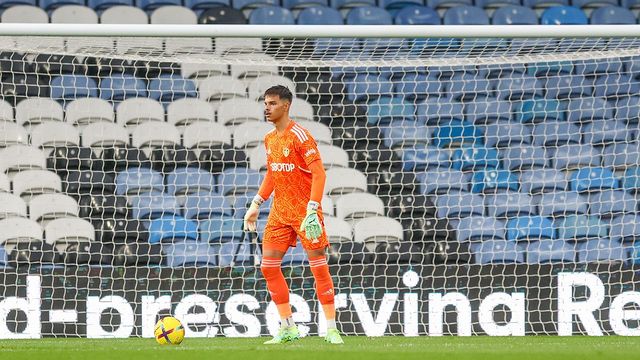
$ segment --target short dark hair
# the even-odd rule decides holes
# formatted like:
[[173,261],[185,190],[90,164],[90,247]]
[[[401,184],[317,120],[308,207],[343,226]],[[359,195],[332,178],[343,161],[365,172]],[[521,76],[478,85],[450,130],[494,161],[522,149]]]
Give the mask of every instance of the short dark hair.
[[293,98],[292,92],[285,86],[281,85],[276,85],[267,89],[264,94],[265,98],[267,95],[272,96],[279,96],[280,99],[287,100],[291,103]]

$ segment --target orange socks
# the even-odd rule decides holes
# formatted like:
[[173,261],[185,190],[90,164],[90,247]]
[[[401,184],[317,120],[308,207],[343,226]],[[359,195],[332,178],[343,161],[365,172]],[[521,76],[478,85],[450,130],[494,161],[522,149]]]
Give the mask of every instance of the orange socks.
[[336,314],[334,302],[334,288],[328,265],[324,256],[320,256],[320,257],[309,259],[311,270],[315,279],[317,296],[323,308],[328,324],[328,328],[335,328],[335,320]]
[[264,257],[262,261],[261,270],[267,283],[267,287],[274,303],[277,305],[278,311],[281,319],[287,319],[291,317],[292,313],[291,307],[289,303],[289,289],[281,269],[281,259]]

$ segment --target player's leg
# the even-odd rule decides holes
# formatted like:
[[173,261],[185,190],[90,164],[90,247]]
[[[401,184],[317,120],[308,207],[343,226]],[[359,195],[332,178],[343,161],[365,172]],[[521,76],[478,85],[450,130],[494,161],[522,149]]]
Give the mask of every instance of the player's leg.
[[327,335],[324,340],[333,344],[340,344],[344,343],[336,326],[336,313],[334,301],[334,286],[333,282],[326,259],[326,248],[329,244],[323,224],[323,231],[321,237],[314,241],[307,239],[303,233],[298,234],[307,253],[311,270],[315,280],[316,290],[316,294],[324,312],[327,324]]
[[263,257],[261,267],[262,274],[266,281],[268,290],[272,299],[276,305],[281,319],[281,326],[277,335],[271,340],[264,343],[267,344],[279,344],[295,340],[299,338],[299,332],[292,318],[292,312],[289,300],[289,289],[281,269],[281,262],[289,247],[292,237],[295,242],[295,233],[291,234],[291,231],[286,227],[267,224],[264,235],[263,244]]

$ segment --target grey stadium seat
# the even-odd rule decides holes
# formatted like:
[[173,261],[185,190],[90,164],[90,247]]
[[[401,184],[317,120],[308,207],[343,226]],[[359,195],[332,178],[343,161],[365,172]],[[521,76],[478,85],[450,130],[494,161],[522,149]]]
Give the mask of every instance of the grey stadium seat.
[[197,122],[213,123],[215,119],[213,108],[211,106],[208,102],[202,100],[190,98],[184,98],[171,102],[167,108],[167,123],[178,126],[182,126]]
[[116,110],[116,119],[117,123],[127,127],[129,133],[131,133],[137,124],[152,121],[164,122],[165,116],[165,112],[163,106],[157,101],[146,98],[134,98],[132,99],[127,99],[119,104]]
[[226,144],[231,145],[231,135],[228,128],[219,123],[197,122],[186,126],[183,129],[183,145],[187,148],[206,148],[213,145]]
[[218,107],[217,112],[217,121],[222,124],[227,125],[234,125],[249,121],[264,121],[264,109],[263,105],[256,101],[244,98],[239,99],[230,99],[222,101]]
[[4,173],[0,173],[0,193],[7,193],[11,192],[10,181],[9,177],[5,174]]
[[58,218],[69,217],[78,217],[79,211],[79,207],[77,201],[73,198],[67,195],[61,194],[43,194],[32,198],[29,204],[29,214],[30,218],[45,227],[49,222]]
[[267,54],[258,53],[256,54],[249,54],[234,56],[236,58],[246,59],[247,64],[238,63],[230,65],[230,75],[235,78],[243,80],[247,85],[254,78],[267,75],[278,75],[279,71],[277,61],[271,56]]
[[62,191],[62,185],[60,177],[55,172],[44,170],[26,170],[16,174],[13,179],[13,193],[19,196],[24,200],[28,200],[34,196],[42,194],[60,192]]
[[203,79],[209,77],[223,75],[228,75],[229,71],[229,66],[226,64],[202,63],[181,63],[181,75],[183,78],[194,79]]
[[109,122],[113,123],[115,120],[115,114],[112,105],[106,100],[95,98],[85,98],[72,101],[66,106],[65,117],[66,122],[76,125],[85,125],[97,122]]
[[31,141],[31,145],[43,148],[48,149],[60,146],[80,145],[80,137],[78,131],[71,124],[60,122],[47,122],[34,127],[30,134]]
[[263,146],[257,146],[251,150],[248,154],[249,160],[249,167],[254,170],[264,172],[262,171],[267,171],[267,155],[265,150]]
[[215,53],[219,55],[230,55],[252,53],[262,53],[262,38],[225,38],[219,37],[215,39]]
[[34,126],[47,122],[60,122],[64,121],[64,112],[62,106],[57,102],[49,98],[39,98],[33,97],[31,98],[27,98],[16,105],[15,113],[16,123],[23,126],[29,130]]
[[334,167],[341,168],[349,168],[349,156],[347,152],[338,146],[319,144],[318,149],[325,169],[329,169]]
[[3,245],[8,253],[20,242],[38,241],[43,241],[43,233],[42,229],[38,223],[30,219],[17,217],[0,220],[0,229],[3,229],[0,233],[0,245]]
[[232,128],[233,144],[235,148],[240,148],[247,149],[255,147],[263,141],[266,134],[274,128],[272,124],[265,122],[246,122],[241,124],[237,125]]
[[73,5],[66,5],[57,8],[51,12],[51,23],[80,24],[98,24],[98,16],[94,10],[90,8],[85,6]]
[[318,144],[323,144],[332,145],[333,141],[330,128],[326,125],[319,122],[315,122],[310,120],[301,120],[296,122],[302,127],[308,130],[314,138]]
[[7,102],[3,100],[0,100],[0,121],[2,121],[13,122],[15,118],[14,115],[14,110],[12,106]]
[[357,222],[354,227],[354,236],[355,242],[364,243],[367,248],[371,251],[375,251],[377,243],[395,243],[403,241],[403,227],[397,220],[382,216],[375,216],[362,219]]
[[15,5],[17,6],[12,6],[3,11],[0,20],[0,22],[5,23],[49,23],[49,18],[46,12],[42,8],[34,6],[26,5]]
[[207,101],[220,101],[232,98],[241,97],[247,97],[246,87],[241,81],[228,76],[214,76],[198,81],[198,90],[200,99]]
[[95,241],[95,230],[91,223],[83,219],[77,218],[59,218],[48,223],[45,229],[45,241],[49,244],[54,246],[59,252],[63,252],[70,244],[86,243]]
[[11,177],[17,172],[25,170],[36,169],[46,169],[46,154],[41,150],[35,147],[20,144],[16,144],[0,150],[0,172],[5,173]]
[[82,131],[82,145],[86,147],[108,147],[124,145],[129,145],[129,135],[125,129],[125,128],[118,124],[103,122],[99,123],[93,123],[85,127]]
[[150,18],[150,24],[172,24],[193,25],[197,24],[197,15],[190,9],[186,7],[180,6],[161,6],[152,12]]
[[129,6],[114,6],[110,7],[103,12],[100,17],[100,22],[103,24],[148,24],[149,20],[147,14],[141,9],[137,7]]
[[0,193],[0,219],[15,217],[27,217],[27,206],[24,200],[23,200],[18,196],[13,194],[7,193]]
[[330,243],[337,242],[349,242],[353,241],[353,228],[349,223],[345,221],[332,216],[325,216],[324,219],[325,228],[327,237]]
[[[314,111],[312,105],[305,100],[300,98],[294,98],[292,101],[289,114],[292,119],[300,123],[302,121],[314,121]],[[293,92],[295,89],[289,89]]]
[[0,122],[0,132],[3,136],[0,136],[0,148],[9,146],[17,144],[28,144],[28,135],[26,130],[21,126],[15,123],[11,122]]
[[296,86],[294,82],[288,78],[283,76],[271,75],[267,75],[256,78],[249,83],[248,90],[249,98],[253,100],[260,100],[263,98],[265,90],[275,85],[282,85],[287,87],[295,96],[295,92]]
[[180,135],[177,129],[172,125],[162,122],[149,122],[138,125],[132,134],[132,145],[139,148],[146,147],[157,146],[180,145]]
[[367,192],[367,180],[365,175],[358,170],[350,168],[333,168],[326,171],[325,194],[334,197],[339,195],[357,192]]
[[351,193],[342,195],[335,201],[336,209],[336,216],[339,218],[352,223],[358,219],[374,216],[384,216],[385,212],[384,205],[381,199],[374,195],[369,193]]

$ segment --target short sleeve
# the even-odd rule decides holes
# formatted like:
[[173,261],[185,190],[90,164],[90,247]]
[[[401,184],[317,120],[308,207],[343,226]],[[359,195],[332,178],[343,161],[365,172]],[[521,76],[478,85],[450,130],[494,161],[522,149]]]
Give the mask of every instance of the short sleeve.
[[317,145],[315,139],[311,136],[309,132],[305,130],[305,135],[302,139],[298,138],[298,150],[300,155],[304,161],[307,166],[313,162],[321,159]]

